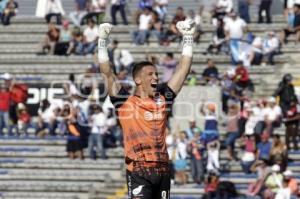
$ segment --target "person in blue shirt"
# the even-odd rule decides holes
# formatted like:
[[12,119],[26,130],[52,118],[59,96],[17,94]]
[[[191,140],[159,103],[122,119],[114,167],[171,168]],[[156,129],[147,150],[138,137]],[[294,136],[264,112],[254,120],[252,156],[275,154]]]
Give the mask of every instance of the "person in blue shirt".
[[272,144],[270,140],[269,139],[269,134],[267,132],[263,132],[265,133],[262,133],[261,137],[261,141],[262,142],[258,143],[257,147],[258,153],[258,159],[263,160],[263,159],[268,160],[269,160],[270,156],[270,152],[272,147]]

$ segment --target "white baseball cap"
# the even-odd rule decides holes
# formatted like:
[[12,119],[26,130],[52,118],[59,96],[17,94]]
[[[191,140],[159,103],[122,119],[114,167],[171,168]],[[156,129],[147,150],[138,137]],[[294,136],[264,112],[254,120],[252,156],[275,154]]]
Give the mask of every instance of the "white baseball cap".
[[287,170],[282,174],[286,177],[292,177],[293,176],[293,172],[291,170]]
[[279,172],[280,170],[280,166],[276,164],[274,165],[273,165],[271,169],[273,173],[274,172]]
[[4,73],[2,76],[3,79],[7,80],[11,80],[12,79],[12,75],[8,73]]

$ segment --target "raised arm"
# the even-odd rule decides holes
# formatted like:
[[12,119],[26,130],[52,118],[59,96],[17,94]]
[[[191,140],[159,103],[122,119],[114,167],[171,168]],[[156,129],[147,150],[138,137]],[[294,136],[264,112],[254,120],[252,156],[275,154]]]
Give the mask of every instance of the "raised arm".
[[98,51],[98,58],[100,65],[100,72],[105,76],[107,87],[108,85],[108,92],[109,96],[116,96],[120,90],[121,86],[117,79],[116,75],[114,74],[113,70],[110,65],[109,60],[107,48],[109,35],[112,29],[112,25],[108,23],[104,23],[99,26]]
[[184,20],[186,21],[181,21],[176,24],[176,26],[178,30],[183,36],[183,40],[182,44],[183,46],[181,59],[179,65],[178,65],[174,74],[170,80],[169,79],[168,86],[177,94],[178,94],[182,87],[186,79],[188,74],[189,74],[192,62],[193,50],[193,35],[195,31],[195,24],[193,20]]

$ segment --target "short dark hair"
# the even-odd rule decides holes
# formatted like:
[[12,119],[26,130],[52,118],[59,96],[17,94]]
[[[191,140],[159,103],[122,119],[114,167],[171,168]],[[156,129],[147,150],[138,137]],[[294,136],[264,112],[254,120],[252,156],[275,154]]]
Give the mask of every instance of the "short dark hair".
[[133,66],[132,73],[132,77],[135,78],[136,76],[144,67],[149,66],[153,66],[155,65],[151,62],[147,61],[143,61],[141,62],[135,63]]

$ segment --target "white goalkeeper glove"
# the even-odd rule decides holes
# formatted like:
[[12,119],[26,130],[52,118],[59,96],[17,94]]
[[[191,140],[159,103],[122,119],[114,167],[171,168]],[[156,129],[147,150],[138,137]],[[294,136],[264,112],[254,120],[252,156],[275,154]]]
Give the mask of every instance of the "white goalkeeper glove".
[[192,57],[193,53],[193,36],[195,32],[195,23],[193,20],[189,19],[182,21],[177,22],[176,26],[178,30],[183,36],[183,41],[182,43],[183,47],[182,51],[182,55],[190,57]]
[[109,36],[111,32],[113,26],[111,24],[107,23],[104,23],[99,25],[98,34],[98,57],[99,63],[103,63],[109,61],[108,53],[107,51],[107,47],[109,43]]

